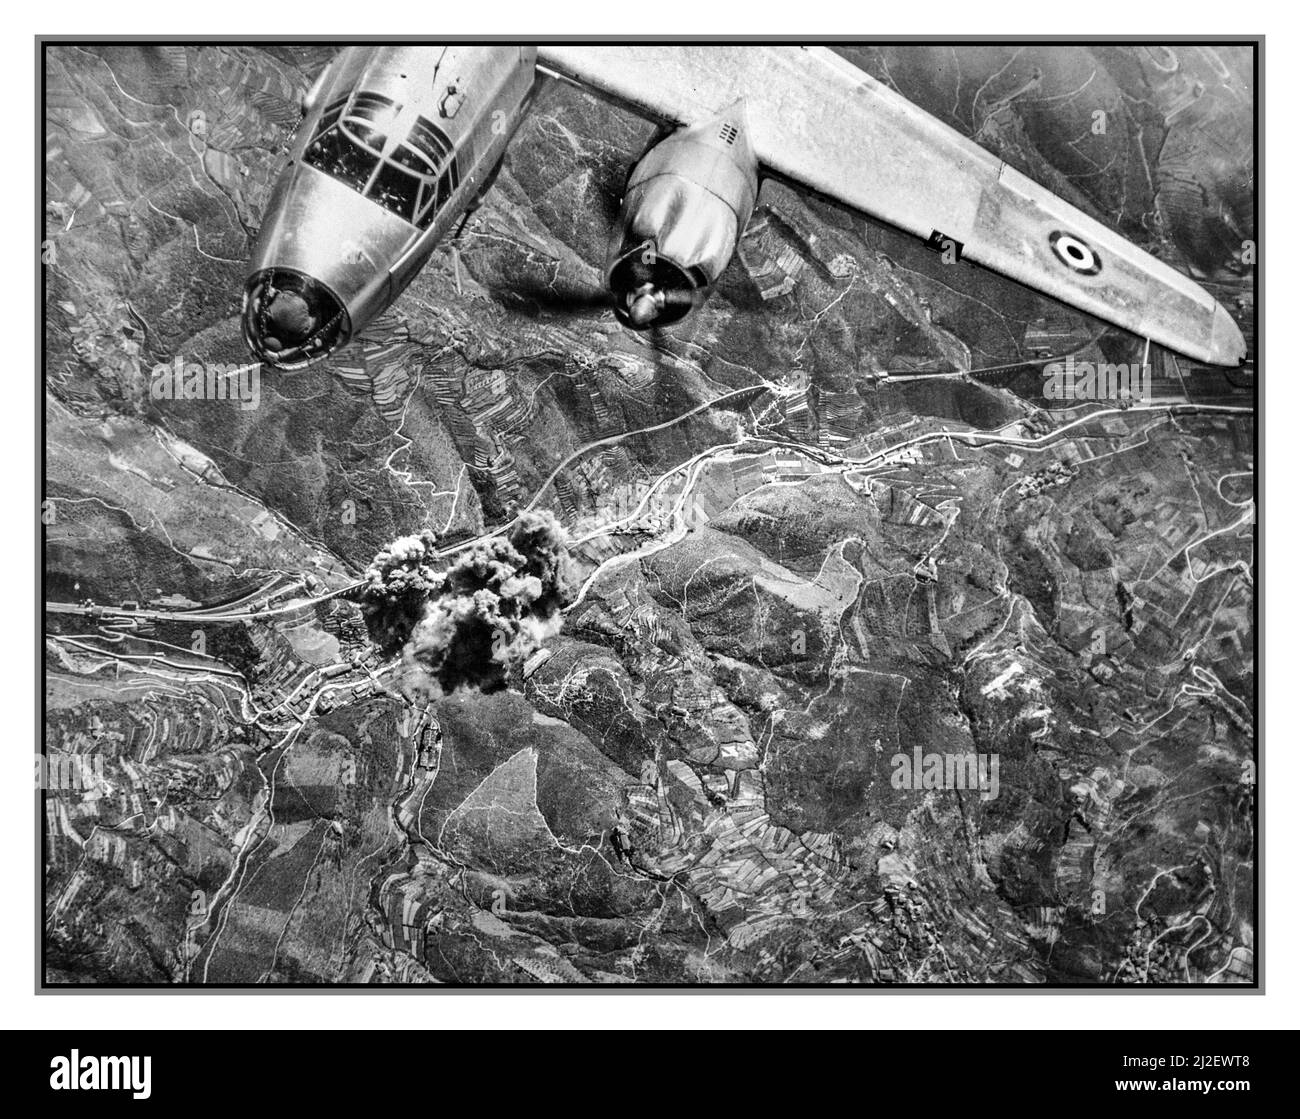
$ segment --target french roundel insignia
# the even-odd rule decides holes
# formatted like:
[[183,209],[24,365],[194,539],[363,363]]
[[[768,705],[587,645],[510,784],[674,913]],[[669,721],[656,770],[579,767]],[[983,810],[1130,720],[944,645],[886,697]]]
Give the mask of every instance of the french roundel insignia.
[[1086,242],[1077,236],[1061,231],[1055,231],[1050,236],[1050,242],[1054,253],[1065,265],[1075,272],[1086,275],[1096,275],[1101,271],[1102,265],[1099,254]]

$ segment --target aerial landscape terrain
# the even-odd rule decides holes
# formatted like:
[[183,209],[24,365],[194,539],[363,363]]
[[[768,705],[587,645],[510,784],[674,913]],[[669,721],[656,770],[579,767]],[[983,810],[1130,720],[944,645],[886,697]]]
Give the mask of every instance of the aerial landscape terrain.
[[[732,262],[707,303],[681,323],[637,334],[600,300],[607,243],[627,171],[655,135],[655,125],[558,82],[544,81],[485,201],[388,311],[324,363],[293,373],[252,365],[239,328],[246,263],[309,88],[333,46],[129,45],[47,45],[44,57],[44,755],[38,758],[44,913],[42,972],[46,986],[433,984],[1253,985],[1256,981],[1255,59],[1250,46],[885,45],[835,48],[856,65],[1212,292],[1246,335],[1249,358],[1239,370],[1200,365],[825,200],[767,180]],[[1047,365],[1150,367],[1142,395],[1054,397]],[[490,599],[506,646],[464,620]],[[976,780],[953,783],[952,758],[974,758]]]

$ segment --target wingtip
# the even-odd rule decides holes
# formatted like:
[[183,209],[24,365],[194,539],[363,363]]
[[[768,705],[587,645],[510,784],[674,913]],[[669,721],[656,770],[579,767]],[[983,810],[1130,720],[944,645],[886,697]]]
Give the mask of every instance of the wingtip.
[[1220,304],[1216,304],[1211,332],[1209,360],[1218,365],[1233,367],[1239,366],[1245,361],[1247,354],[1245,339],[1239,327],[1225,308]]

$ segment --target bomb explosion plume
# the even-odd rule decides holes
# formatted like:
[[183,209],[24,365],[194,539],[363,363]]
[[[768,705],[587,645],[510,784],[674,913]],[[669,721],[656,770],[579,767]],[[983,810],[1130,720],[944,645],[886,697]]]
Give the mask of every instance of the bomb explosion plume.
[[559,628],[561,610],[571,602],[578,586],[562,528],[550,513],[525,513],[506,536],[480,542],[441,570],[434,568],[436,537],[429,532],[397,539],[377,555],[368,570],[361,604],[372,640],[387,654],[402,650],[405,658],[444,693],[467,687],[492,692],[505,686],[507,673]]
[[427,530],[417,535],[400,537],[375,556],[367,570],[362,597],[362,609],[371,640],[386,654],[397,653],[407,644],[414,628],[423,616],[430,597],[438,586],[442,574],[432,565],[437,541],[436,535]]

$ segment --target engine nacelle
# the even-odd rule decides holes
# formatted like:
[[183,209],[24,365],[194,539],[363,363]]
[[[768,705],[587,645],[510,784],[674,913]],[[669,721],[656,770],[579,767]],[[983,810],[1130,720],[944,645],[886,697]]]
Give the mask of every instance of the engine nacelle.
[[679,320],[702,301],[728,264],[754,208],[758,190],[757,163],[748,133],[743,100],[736,103],[717,118],[679,130],[652,148],[633,169],[626,188],[608,260],[607,281],[619,320],[635,330]]

